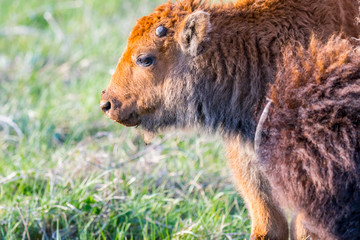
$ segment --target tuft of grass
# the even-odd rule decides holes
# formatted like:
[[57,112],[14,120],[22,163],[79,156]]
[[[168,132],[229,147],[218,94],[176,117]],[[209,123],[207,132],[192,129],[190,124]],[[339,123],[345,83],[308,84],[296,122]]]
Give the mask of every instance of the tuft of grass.
[[159,0],[141,0],[137,1],[113,0],[104,1],[96,0],[43,1],[39,0],[2,0],[0,11],[0,239],[245,239],[249,237],[250,223],[243,203],[234,190],[219,139],[195,135],[188,137],[170,134],[156,139],[151,145],[145,146],[137,130],[122,127],[105,118],[98,106],[100,94],[110,79],[112,71],[126,43],[126,39],[136,19],[146,14],[163,1]]

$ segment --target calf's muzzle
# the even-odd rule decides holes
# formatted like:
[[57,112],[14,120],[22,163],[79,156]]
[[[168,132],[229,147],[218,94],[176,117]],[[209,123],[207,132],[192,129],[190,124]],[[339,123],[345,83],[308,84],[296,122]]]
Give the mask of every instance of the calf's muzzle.
[[126,126],[136,126],[140,124],[140,120],[138,115],[136,112],[135,102],[129,101],[127,102],[119,101],[117,97],[111,96],[110,95],[106,90],[104,90],[101,95],[100,107],[103,112],[111,119]]

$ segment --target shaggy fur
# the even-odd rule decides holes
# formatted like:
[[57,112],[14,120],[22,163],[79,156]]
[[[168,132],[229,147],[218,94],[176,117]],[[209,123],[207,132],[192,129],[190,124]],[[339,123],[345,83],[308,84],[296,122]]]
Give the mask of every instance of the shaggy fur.
[[[213,132],[220,130],[228,143],[229,161],[240,191],[248,206],[252,221],[252,235],[258,239],[287,239],[288,229],[286,220],[272,199],[267,181],[257,166],[254,152],[251,146],[256,125],[255,114],[263,102],[268,83],[275,79],[276,63],[281,53],[282,46],[296,40],[306,45],[313,31],[321,38],[326,39],[335,32],[343,32],[345,36],[358,36],[358,30],[355,18],[358,14],[359,6],[357,0],[256,0],[244,0],[228,4],[210,4],[210,1],[184,0],[162,5],[149,15],[140,19],[130,35],[128,44],[109,85],[102,95],[102,108],[110,118],[127,126],[141,125],[143,129],[151,132],[170,127],[186,128],[199,126]],[[155,63],[149,67],[136,66],[136,59],[142,55],[154,57]],[[155,34],[156,28],[161,25],[168,29],[167,36],[159,38]]]
[[352,13],[357,8],[350,8],[346,15],[352,17],[352,21],[342,20],[354,24],[341,27],[338,2],[331,4],[317,3],[301,0],[303,1],[260,1],[237,8],[223,7],[225,8],[215,7],[211,8],[201,5],[192,7],[196,9],[202,9],[209,12],[211,17],[211,30],[205,53],[191,58],[186,56],[182,58],[175,55],[173,72],[168,73],[169,82],[165,87],[166,94],[156,99],[163,99],[162,109],[154,115],[145,115],[141,125],[150,131],[168,126],[191,127],[196,123],[211,130],[220,129],[228,133],[241,133],[244,138],[252,139],[255,125],[254,118],[254,112],[265,94],[267,83],[272,81],[275,72],[276,60],[280,53],[280,49],[283,44],[293,39],[306,44],[312,32],[327,37],[333,33],[342,31],[356,37],[358,33]]
[[283,64],[271,91],[271,97],[273,101],[267,121],[263,124],[263,134],[259,152],[260,159],[277,195],[283,204],[287,204],[295,211],[300,213],[302,217],[302,222],[314,235],[321,239],[360,239],[360,47],[355,48],[347,41],[337,38],[333,38],[325,45],[313,39],[308,50],[301,47],[295,52],[289,47],[284,54]]
[[[254,111],[259,104],[266,91],[266,85],[273,80],[277,60],[282,45],[294,39],[306,44],[312,32],[327,39],[332,33],[341,31],[350,36],[358,36],[358,29],[354,18],[358,15],[358,2],[353,0],[338,1],[334,0],[296,0],[240,1],[236,4],[218,4],[211,7],[209,1],[193,1],[189,0],[165,4],[156,9],[154,13],[140,19],[129,38],[128,44],[108,89],[113,90],[108,98],[119,98],[125,112],[125,103],[134,101],[138,104],[127,104],[134,107],[133,111],[139,111],[141,116],[138,120],[142,127],[150,131],[171,126],[183,127],[192,126],[197,123],[212,130],[220,129],[232,133],[241,133],[243,137],[252,139],[255,125]],[[178,46],[183,18],[200,9],[210,14],[211,30],[203,44],[206,51],[199,55],[182,54]],[[142,49],[138,53],[157,49],[161,63],[161,69],[154,69],[150,72],[136,74],[129,69],[134,66],[133,59],[140,45]],[[152,33],[158,25],[164,25],[170,30],[166,39],[155,39]],[[155,91],[156,86],[150,85],[152,79],[164,85],[160,92]],[[130,101],[123,97],[130,96]]]

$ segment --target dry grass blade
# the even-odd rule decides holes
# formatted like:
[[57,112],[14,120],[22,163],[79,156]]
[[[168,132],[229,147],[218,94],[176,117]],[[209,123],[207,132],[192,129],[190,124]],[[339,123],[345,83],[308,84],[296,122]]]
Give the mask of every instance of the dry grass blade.
[[0,123],[8,125],[12,128],[13,128],[16,133],[20,139],[23,137],[23,134],[21,130],[18,126],[11,118],[3,116],[0,116]]
[[28,229],[27,222],[25,222],[25,220],[21,211],[19,207],[17,205],[17,209],[19,213],[24,226],[25,230],[28,240],[31,240],[30,235]]

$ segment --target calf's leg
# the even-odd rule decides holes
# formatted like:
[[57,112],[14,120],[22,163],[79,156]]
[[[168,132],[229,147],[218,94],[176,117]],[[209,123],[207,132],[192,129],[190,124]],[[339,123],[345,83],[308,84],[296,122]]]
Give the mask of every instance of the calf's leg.
[[287,221],[284,215],[272,197],[269,183],[260,169],[258,165],[256,155],[254,151],[253,144],[252,142],[245,143],[238,137],[227,141],[227,155],[229,162],[229,164],[234,176],[236,185],[247,206],[251,219],[251,239],[258,240],[288,240],[289,234]]
[[299,214],[295,214],[291,220],[290,231],[291,240],[317,240],[320,239],[313,234],[312,234],[304,227],[303,222],[303,216],[300,212]]

